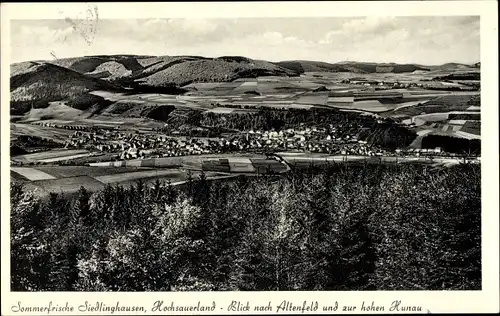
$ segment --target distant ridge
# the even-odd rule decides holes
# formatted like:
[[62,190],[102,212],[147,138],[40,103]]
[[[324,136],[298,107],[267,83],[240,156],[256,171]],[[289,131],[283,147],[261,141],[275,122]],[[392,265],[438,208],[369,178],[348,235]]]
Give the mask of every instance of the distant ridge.
[[174,94],[186,92],[182,87],[192,83],[203,82],[228,82],[243,78],[256,78],[260,76],[279,76],[283,77],[298,76],[306,72],[347,72],[363,74],[370,73],[410,73],[416,71],[443,70],[470,72],[480,67],[480,63],[469,65],[457,63],[449,63],[437,66],[427,66],[415,64],[380,63],[348,61],[332,63],[304,60],[294,60],[273,62],[240,56],[231,56],[209,57],[187,55],[175,56],[156,56],[121,54],[114,55],[98,55],[31,62],[31,61],[12,64],[10,80],[11,88],[11,114],[22,114],[33,108],[48,107],[50,102],[59,101],[69,106],[84,110],[102,103],[103,99],[88,92],[95,90],[114,91],[129,91]]
[[431,69],[423,66],[412,64],[381,63],[354,62],[346,61],[332,64],[330,63],[316,61],[294,60],[292,61],[285,61],[279,62],[276,64],[292,69],[296,71],[307,72],[323,71],[330,72],[342,72],[365,73],[397,73],[412,72],[418,70],[427,71]]

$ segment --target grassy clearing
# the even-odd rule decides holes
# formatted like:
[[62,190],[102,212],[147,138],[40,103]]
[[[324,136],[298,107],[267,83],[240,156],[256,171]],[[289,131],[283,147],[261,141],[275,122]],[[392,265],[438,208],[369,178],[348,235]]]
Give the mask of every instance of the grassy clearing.
[[[455,136],[457,136],[465,139],[472,140],[480,140],[481,138],[479,134],[475,134],[463,131],[464,130],[460,130],[456,132],[455,131]],[[472,131],[475,133],[477,133],[477,130]]]
[[11,182],[27,183],[29,180],[29,179],[20,174],[16,172],[14,172],[11,168],[10,172],[10,176]]
[[423,136],[432,132],[432,130],[430,129],[425,129],[417,131],[417,135],[422,136]]
[[216,113],[220,113],[222,114],[227,113],[231,113],[235,112],[236,109],[230,108],[219,107],[215,108],[207,110],[209,112]]
[[309,91],[309,89],[302,87],[297,86],[287,82],[276,82],[278,83],[272,82],[259,82],[256,91],[264,95],[271,94],[279,94],[284,92],[289,93],[300,92],[304,92]]
[[450,120],[463,120],[480,121],[481,119],[481,114],[477,112],[466,113],[468,112],[468,111],[464,113],[450,114],[449,117]]
[[46,180],[51,179],[55,179],[55,177],[51,175],[37,169],[33,168],[16,167],[12,167],[11,170],[15,173],[16,173],[25,178],[31,181]]
[[97,68],[93,71],[86,74],[92,75],[95,74],[100,74],[104,73],[108,75],[99,77],[104,78],[107,80],[114,80],[125,77],[130,77],[132,74],[132,70],[127,69],[124,65],[115,61],[109,61],[103,63],[96,67]]
[[467,105],[473,96],[468,94],[460,95],[453,94],[451,95],[447,95],[436,98],[428,102],[427,105],[450,106],[460,106]]
[[151,178],[156,177],[162,177],[172,179],[180,179],[182,172],[175,170],[169,169],[171,170],[153,170],[132,172],[126,173],[112,174],[108,175],[96,176],[95,179],[105,184],[112,183],[130,182],[134,180],[141,179]]
[[[139,72],[134,75],[134,79],[144,78],[151,75],[155,73],[166,69],[174,65],[187,61],[194,60],[191,58],[187,58],[180,56],[164,56],[159,58],[154,59],[147,62],[147,66]],[[148,62],[153,62],[149,64],[150,63]]]
[[33,108],[23,116],[23,121],[31,121],[53,119],[73,119],[81,115],[83,111],[66,105],[64,102],[49,102],[49,106],[46,108]]
[[48,127],[41,126],[29,124],[10,123],[10,131],[11,137],[15,138],[19,136],[31,136],[43,139],[47,139],[56,142],[60,143],[64,143],[73,132],[73,131]]
[[182,56],[153,56],[155,57],[149,56],[151,57],[142,58],[138,58],[137,60],[140,65],[146,68],[148,68],[154,65],[164,62],[169,62],[182,58],[186,58]]
[[135,102],[119,101],[121,102],[116,102],[103,111],[104,114],[108,113],[109,114],[122,114],[136,107],[138,104]]
[[328,103],[352,103],[354,102],[354,98],[353,96],[337,97],[330,97],[329,95],[328,99]]
[[426,122],[438,122],[447,120],[449,116],[449,113],[432,113],[428,114],[425,114],[414,117],[417,118]]
[[394,109],[394,111],[396,111],[407,107],[411,107],[426,103],[431,100],[427,99],[422,99],[424,100],[412,101],[411,101],[399,103],[397,105]]
[[40,162],[45,163],[63,162],[66,161],[73,160],[90,156],[92,154],[90,153],[84,153],[82,154],[78,154],[69,156],[59,157],[50,158],[39,160]]
[[104,188],[104,184],[100,182],[89,176],[75,176],[77,177],[62,178],[58,179],[44,180],[37,181],[32,183],[34,185],[40,188],[46,192],[64,192],[68,193],[77,192],[80,188],[82,186],[91,191],[102,189]]
[[105,58],[93,57],[77,57],[73,58],[66,58],[54,60],[49,63],[67,68],[81,73],[85,73],[92,72],[100,65],[106,62],[109,60]]
[[85,176],[96,177],[106,175],[117,174],[137,171],[142,169],[127,167],[122,167],[118,168],[114,167],[102,167],[80,166],[37,166],[36,169],[51,175],[57,178],[63,178],[79,176]]
[[466,121],[463,126],[460,130],[462,132],[471,134],[476,136],[480,136],[481,132],[481,123],[476,121]]
[[42,161],[43,160],[55,158],[63,158],[81,154],[89,154],[89,151],[82,149],[59,149],[57,150],[53,150],[35,153],[17,156],[16,155],[15,160],[30,162]]
[[326,104],[328,100],[328,94],[322,93],[306,93],[308,94],[301,95],[295,103],[302,104],[325,105],[327,105]]

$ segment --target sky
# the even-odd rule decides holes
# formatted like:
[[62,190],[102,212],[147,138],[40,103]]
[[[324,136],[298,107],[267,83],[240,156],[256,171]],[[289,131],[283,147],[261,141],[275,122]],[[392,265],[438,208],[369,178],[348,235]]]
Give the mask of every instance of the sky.
[[287,18],[193,19],[151,19],[63,20],[11,20],[11,62],[42,60],[89,55],[122,54],[153,55],[199,55],[208,57],[229,56],[241,56],[272,61],[293,60],[312,60],[328,62],[350,61],[412,63],[435,65],[451,62],[472,63],[480,61],[480,29],[479,16],[399,17],[371,17]]

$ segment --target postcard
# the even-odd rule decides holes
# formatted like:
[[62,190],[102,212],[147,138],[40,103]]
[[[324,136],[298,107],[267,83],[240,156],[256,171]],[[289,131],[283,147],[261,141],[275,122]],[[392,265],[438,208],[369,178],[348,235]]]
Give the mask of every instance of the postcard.
[[97,315],[334,314],[499,312],[498,95],[498,7],[495,1],[331,2],[33,3],[2,4],[1,50],[2,126],[2,315]]

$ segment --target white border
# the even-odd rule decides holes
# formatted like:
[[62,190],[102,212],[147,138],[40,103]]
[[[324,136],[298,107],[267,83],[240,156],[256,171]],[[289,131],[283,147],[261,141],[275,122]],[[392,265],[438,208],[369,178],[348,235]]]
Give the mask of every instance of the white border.
[[[314,300],[325,304],[337,302],[342,305],[360,306],[362,300],[388,306],[393,300],[401,300],[404,305],[421,305],[424,312],[499,312],[499,259],[498,149],[498,58],[497,1],[408,1],[368,2],[354,1],[350,2],[287,2],[179,3],[96,3],[99,10],[99,17],[105,19],[179,17],[287,17],[354,16],[382,15],[387,16],[407,16],[480,15],[481,22],[482,130],[482,275],[483,291],[422,291],[332,292],[230,292],[116,293],[65,292],[59,293],[10,293],[9,216],[9,202],[10,164],[8,156],[9,148],[9,44],[9,19],[50,19],[81,15],[90,3],[61,3],[1,4],[1,131],[2,138],[1,149],[2,184],[1,188],[2,214],[1,244],[2,248],[1,286],[2,292],[2,315],[13,315],[10,307],[18,301],[33,304],[47,305],[50,300],[60,305],[67,301],[77,306],[87,301],[103,301],[111,305],[116,301],[141,304],[147,307],[157,300],[174,301],[178,304],[202,302],[205,306],[217,302],[216,314],[236,314],[226,310],[231,300],[249,301],[266,305],[270,300],[275,307],[283,300],[298,302]],[[355,313],[360,313],[359,306]],[[321,308],[315,313],[322,313]],[[105,312],[93,314],[109,314]]]

